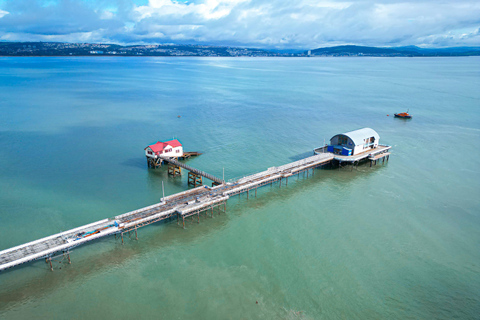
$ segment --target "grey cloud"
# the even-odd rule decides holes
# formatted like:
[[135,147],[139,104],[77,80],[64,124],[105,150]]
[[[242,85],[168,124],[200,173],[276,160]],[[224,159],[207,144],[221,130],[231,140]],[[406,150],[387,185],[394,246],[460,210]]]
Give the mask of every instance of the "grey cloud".
[[[209,11],[205,9],[208,2],[157,8],[146,6],[135,6],[131,0],[103,0],[94,3],[70,0],[59,0],[57,5],[43,6],[41,2],[30,0],[6,1],[0,9],[10,13],[0,18],[0,38],[22,37],[26,40],[52,39],[59,41],[77,41],[86,37],[92,42],[107,41],[122,43],[147,43],[170,42],[224,44],[262,47],[295,48],[311,48],[334,44],[385,45],[434,45],[438,46],[459,45],[480,45],[478,32],[480,25],[480,4],[474,0],[440,2],[424,0],[414,1],[333,1],[322,2],[306,0],[290,1],[282,0],[276,1],[256,0],[234,3],[224,3]],[[111,19],[102,19],[103,9],[116,7]],[[228,12],[223,16],[214,16],[226,8]]]

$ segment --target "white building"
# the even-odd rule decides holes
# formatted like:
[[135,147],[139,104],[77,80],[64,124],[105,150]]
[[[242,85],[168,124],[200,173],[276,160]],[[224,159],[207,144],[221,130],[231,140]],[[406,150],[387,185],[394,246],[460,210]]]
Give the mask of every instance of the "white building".
[[177,139],[169,141],[164,142],[158,141],[157,143],[150,145],[145,148],[145,153],[147,157],[156,159],[158,155],[169,157],[183,157],[183,146]]
[[328,152],[332,152],[336,154],[347,155],[345,156],[355,155],[373,149],[377,147],[379,142],[379,137],[378,133],[374,130],[370,128],[361,129],[345,133],[334,135],[330,140],[330,144],[327,148]]

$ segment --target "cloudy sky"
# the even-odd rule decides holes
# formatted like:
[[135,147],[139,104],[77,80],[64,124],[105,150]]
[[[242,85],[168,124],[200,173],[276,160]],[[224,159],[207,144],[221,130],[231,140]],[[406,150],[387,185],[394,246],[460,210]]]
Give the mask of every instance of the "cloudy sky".
[[191,0],[28,0],[0,0],[0,41],[11,41],[105,42],[123,44],[143,44],[174,43],[225,45],[267,48],[292,49],[305,49],[344,44],[387,46],[415,45],[429,47],[462,46],[480,46],[480,0],[352,0]]

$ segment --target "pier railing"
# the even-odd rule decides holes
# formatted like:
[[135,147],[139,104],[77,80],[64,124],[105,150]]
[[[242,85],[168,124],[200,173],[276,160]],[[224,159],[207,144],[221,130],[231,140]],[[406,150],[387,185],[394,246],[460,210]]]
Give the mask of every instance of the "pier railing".
[[187,165],[169,157],[159,156],[162,160],[183,168],[198,175],[202,176],[208,179],[220,184],[224,184],[226,182],[225,181],[210,174]]

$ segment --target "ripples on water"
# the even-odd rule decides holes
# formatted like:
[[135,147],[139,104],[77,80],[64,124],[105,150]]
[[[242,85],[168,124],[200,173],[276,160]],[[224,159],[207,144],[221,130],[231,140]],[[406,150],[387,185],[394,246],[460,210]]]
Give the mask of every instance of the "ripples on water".
[[[229,200],[227,214],[202,219],[200,224],[188,221],[186,231],[171,223],[156,224],[139,230],[139,242],[129,238],[123,247],[112,238],[79,248],[72,253],[72,265],[57,264],[52,274],[42,261],[0,275],[0,317],[8,319],[41,318],[224,318],[314,319],[323,318],[471,319],[480,315],[479,189],[478,148],[474,147],[480,136],[480,114],[478,110],[480,76],[478,58],[246,59],[118,58],[0,58],[0,149],[0,250],[159,201],[163,180],[167,195],[187,189],[186,178],[169,178],[164,169],[147,170],[143,155],[145,144],[178,136],[187,150],[205,152],[189,164],[221,177],[223,167],[227,179],[297,160],[335,134],[367,126],[379,131],[381,142],[395,146],[388,165],[361,166],[356,170],[318,170],[311,178],[290,179],[288,187],[268,186],[259,190],[257,199],[238,197]],[[409,108],[415,119],[407,122],[386,116]]]

